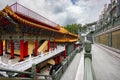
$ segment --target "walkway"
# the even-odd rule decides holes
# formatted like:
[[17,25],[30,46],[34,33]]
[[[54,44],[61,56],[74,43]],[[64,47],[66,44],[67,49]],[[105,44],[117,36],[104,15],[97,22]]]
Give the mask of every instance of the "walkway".
[[93,59],[92,57],[93,65],[96,77],[96,80],[120,80],[120,54],[114,52],[103,47],[96,44],[93,44],[92,47],[92,55]]
[[60,80],[75,80],[75,79],[77,72],[79,64],[81,57],[81,55],[82,51],[81,53],[77,53],[70,65],[69,65],[67,69],[63,75]]

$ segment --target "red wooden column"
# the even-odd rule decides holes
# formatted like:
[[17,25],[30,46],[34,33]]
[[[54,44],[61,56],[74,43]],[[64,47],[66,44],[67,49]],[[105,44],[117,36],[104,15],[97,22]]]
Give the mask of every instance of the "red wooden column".
[[20,61],[23,61],[24,59],[24,40],[22,38],[20,41]]
[[66,45],[65,47],[64,54],[64,58],[66,58]]
[[76,44],[74,44],[74,51],[76,48]]
[[33,55],[37,56],[38,54],[38,40],[36,38],[35,45],[35,54]]
[[48,53],[50,49],[50,40],[48,40]]
[[62,57],[60,53],[58,56],[58,63],[62,63]]
[[37,65],[36,67],[36,73],[40,72],[39,71],[39,69]]
[[3,55],[3,42],[4,41],[0,40],[0,56]]
[[28,42],[27,40],[24,44],[24,57],[28,57]]
[[5,40],[5,52],[7,52],[7,40]]
[[54,39],[53,48],[54,50],[56,47],[56,43]]
[[13,59],[14,57],[14,43],[12,39],[10,42],[10,49],[11,53],[10,54],[10,58]]
[[55,64],[58,64],[58,56],[56,56],[54,60],[55,60]]

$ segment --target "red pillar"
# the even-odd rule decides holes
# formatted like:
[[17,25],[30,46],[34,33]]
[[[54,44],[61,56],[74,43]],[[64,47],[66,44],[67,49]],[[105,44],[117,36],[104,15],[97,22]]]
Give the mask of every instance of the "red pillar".
[[20,76],[18,77],[24,78],[27,76],[24,74],[20,74]]
[[24,40],[20,40],[20,61],[23,61],[24,59]]
[[36,66],[36,73],[40,72],[39,71],[38,66]]
[[27,40],[24,44],[24,57],[28,57],[28,42]]
[[11,49],[10,58],[13,59],[14,57],[14,43],[12,39],[10,42],[10,51]]
[[50,40],[48,40],[48,53],[50,49]]
[[58,59],[56,55],[55,60],[55,64],[58,64]]
[[64,54],[64,58],[66,58],[66,45],[65,47]]
[[53,49],[57,48],[56,47],[56,43],[54,39],[54,45],[53,43],[54,48]]
[[5,40],[5,52],[7,52],[7,40]]
[[59,64],[59,55],[55,58],[57,58],[57,64]]
[[58,56],[58,63],[62,63],[62,57],[60,53]]
[[36,40],[35,43],[35,54],[33,55],[37,56],[38,54],[38,40]]
[[74,51],[76,48],[76,44],[74,44]]
[[4,41],[0,40],[0,56],[3,55],[3,42]]

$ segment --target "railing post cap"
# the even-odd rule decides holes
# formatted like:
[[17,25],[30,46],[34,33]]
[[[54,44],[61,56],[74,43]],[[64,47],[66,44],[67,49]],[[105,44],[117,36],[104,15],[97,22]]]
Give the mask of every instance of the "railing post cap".
[[87,40],[85,43],[85,51],[86,53],[90,53],[91,51],[91,42]]
[[92,61],[92,54],[88,53],[85,53],[84,57],[86,58],[90,58]]

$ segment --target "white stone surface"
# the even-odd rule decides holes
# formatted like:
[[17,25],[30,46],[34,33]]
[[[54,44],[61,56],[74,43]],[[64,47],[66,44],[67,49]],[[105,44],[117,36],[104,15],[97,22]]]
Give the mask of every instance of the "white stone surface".
[[[6,59],[2,58],[2,60],[0,62],[1,63],[0,68],[12,69],[20,71],[24,71],[30,68],[30,66],[31,68],[33,63],[37,64],[42,62],[60,53],[64,51],[65,49],[65,47],[63,46],[57,46],[57,48],[56,49],[49,52],[47,53],[49,54],[44,54],[42,53],[39,55],[35,57],[31,57],[31,55],[29,56],[30,57],[21,62],[18,62],[19,58],[18,56],[17,59],[18,60],[14,62],[16,62],[17,63],[13,63],[14,61],[14,60],[17,60],[15,59],[11,60],[9,60],[9,55],[8,58],[4,58]],[[6,76],[6,74],[2,73],[2,74]]]

